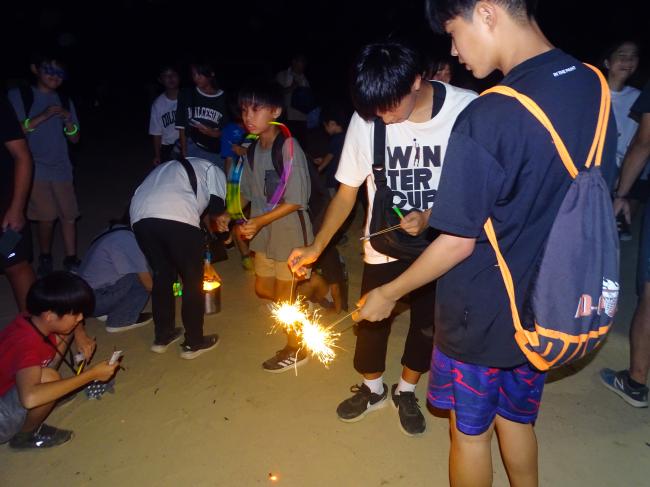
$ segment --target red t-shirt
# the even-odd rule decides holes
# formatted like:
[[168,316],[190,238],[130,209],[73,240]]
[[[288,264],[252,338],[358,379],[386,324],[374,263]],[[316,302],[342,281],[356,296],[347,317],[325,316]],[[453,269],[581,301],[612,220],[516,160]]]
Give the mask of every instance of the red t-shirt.
[[[15,385],[17,372],[22,369],[35,366],[46,367],[54,357],[56,353],[54,348],[45,341],[42,335],[32,327],[25,315],[19,315],[0,332],[0,396],[4,395]],[[53,333],[48,338],[52,344],[56,344],[56,337]]]

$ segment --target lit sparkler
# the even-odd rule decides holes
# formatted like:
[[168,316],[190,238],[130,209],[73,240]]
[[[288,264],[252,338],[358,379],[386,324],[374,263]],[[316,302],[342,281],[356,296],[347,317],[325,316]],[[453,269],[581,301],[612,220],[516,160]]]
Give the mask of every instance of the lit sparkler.
[[[271,314],[277,324],[289,333],[293,332],[301,341],[303,347],[326,366],[332,362],[336,355],[334,349],[340,333],[331,330],[331,326],[325,327],[320,324],[320,318],[318,314],[314,313],[310,316],[302,297],[300,297],[292,304],[287,301],[271,304]],[[275,331],[275,325],[271,331]]]

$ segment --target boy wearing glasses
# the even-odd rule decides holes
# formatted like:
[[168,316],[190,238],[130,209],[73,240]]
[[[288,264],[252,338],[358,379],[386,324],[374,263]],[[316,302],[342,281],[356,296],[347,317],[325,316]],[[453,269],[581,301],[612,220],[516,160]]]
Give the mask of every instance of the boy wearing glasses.
[[51,251],[54,224],[57,219],[60,221],[65,251],[63,266],[65,270],[74,271],[78,270],[79,262],[76,253],[76,221],[79,213],[73,185],[72,166],[68,151],[68,143],[77,143],[80,135],[79,123],[72,100],[58,91],[67,75],[63,64],[57,57],[50,55],[36,55],[30,68],[36,79],[36,83],[32,86],[13,89],[7,94],[21,124],[34,160],[34,181],[27,209],[27,217],[38,222],[38,238],[40,253],[37,271],[40,277],[53,271],[53,263]]

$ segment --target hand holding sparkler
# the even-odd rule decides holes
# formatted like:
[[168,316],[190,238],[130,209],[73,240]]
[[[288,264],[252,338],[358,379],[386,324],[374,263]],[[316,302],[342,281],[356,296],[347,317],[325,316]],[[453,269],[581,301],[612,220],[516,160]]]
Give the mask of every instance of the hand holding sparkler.
[[312,245],[310,246],[297,248],[293,249],[287,260],[287,262],[292,272],[301,276],[305,275],[307,272],[307,266],[315,262],[319,257],[321,252]]
[[357,321],[365,320],[373,322],[379,321],[389,317],[396,304],[396,300],[393,300],[385,294],[385,290],[382,285],[372,290],[360,298],[357,304],[359,311],[352,314],[353,320]]
[[411,236],[416,236],[420,234],[429,227],[429,223],[430,209],[425,211],[412,211],[401,218],[400,225],[401,229]]

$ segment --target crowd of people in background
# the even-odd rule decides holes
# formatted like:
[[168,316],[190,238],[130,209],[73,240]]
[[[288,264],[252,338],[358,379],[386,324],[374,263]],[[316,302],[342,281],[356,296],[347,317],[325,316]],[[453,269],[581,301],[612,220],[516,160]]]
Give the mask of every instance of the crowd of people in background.
[[[420,241],[427,264],[364,240],[361,296],[368,295],[356,326],[354,367],[361,377],[335,411],[341,421],[353,422],[391,402],[397,408],[402,431],[409,436],[422,435],[427,425],[414,391],[422,374],[431,371],[427,399],[437,407],[451,410],[452,458],[450,477],[454,485],[483,485],[490,475],[490,437],[496,428],[507,472],[515,485],[536,485],[537,447],[533,429],[546,375],[530,366],[514,343],[508,308],[496,293],[495,275],[480,274],[493,258],[487,241],[478,239],[486,216],[499,213],[498,232],[515,259],[517,285],[529,288],[548,230],[555,216],[542,210],[557,207],[570,181],[547,140],[540,138],[537,123],[516,105],[454,85],[454,59],[442,56],[427,63],[416,49],[394,41],[365,45],[353,63],[350,91],[354,114],[346,108],[347,100],[318,100],[309,83],[306,56],[297,53],[273,79],[254,79],[232,94],[219,87],[217,70],[206,60],[189,65],[190,86],[181,86],[182,70],[169,63],[156,74],[163,92],[152,102],[148,132],[152,140],[151,169],[135,191],[124,214],[96,237],[80,260],[75,226],[79,215],[68,145],[77,143],[82,133],[74,102],[60,90],[68,74],[60,57],[38,53],[30,66],[35,82],[11,90],[0,104],[1,266],[11,285],[20,314],[0,335],[0,440],[18,449],[58,445],[71,439],[72,433],[43,423],[58,400],[94,381],[109,381],[120,364],[103,361],[65,379],[55,369],[67,360],[72,342],[84,363],[91,361],[97,344],[85,333],[84,318],[105,320],[106,331],[119,334],[154,322],[151,352],[163,353],[180,340],[180,358],[193,359],[217,347],[219,336],[204,334],[203,278],[211,247],[236,247],[243,271],[255,274],[255,295],[266,301],[287,301],[300,294],[315,308],[336,313],[348,309],[346,266],[336,247],[346,242],[346,229],[357,205],[367,212],[365,230],[368,235],[385,187],[400,218],[401,231]],[[600,97],[592,72],[545,40],[525,2],[513,2],[526,22],[494,2],[480,2],[483,10],[467,6],[476,23],[466,23],[460,10],[442,11],[427,3],[433,27],[452,34],[452,51],[481,79],[497,69],[506,75],[502,82],[535,97],[556,125],[570,152],[581,154],[589,148],[594,135],[570,127],[588,126],[598,113]],[[639,44],[629,40],[612,44],[600,64],[611,93],[613,113],[601,170],[610,186],[621,241],[631,239],[633,213],[647,201],[650,148],[650,83],[642,91],[628,84],[639,64]],[[647,407],[650,357],[650,210],[642,217],[637,276],[638,303],[630,331],[630,366],[624,370],[602,369],[602,383],[634,407]],[[410,319],[399,378],[389,387],[383,380],[392,319],[371,311],[391,304],[409,293]],[[306,363],[309,357],[296,334],[288,333],[285,347],[260,363],[265,371],[277,374]],[[483,22],[526,44],[533,54],[523,57],[510,46],[466,39],[466,31]],[[59,271],[51,249],[56,225],[61,229],[64,250]],[[241,215],[228,207],[227,189],[232,183],[240,188]],[[174,282],[182,282],[182,327],[176,324]],[[525,166],[530,151],[547,155],[544,168]],[[454,390],[458,370],[471,385],[474,395]],[[33,221],[39,254],[33,269],[31,227]],[[569,79],[560,90],[555,80],[562,75]],[[510,132],[523,134],[517,142],[506,136]]]

